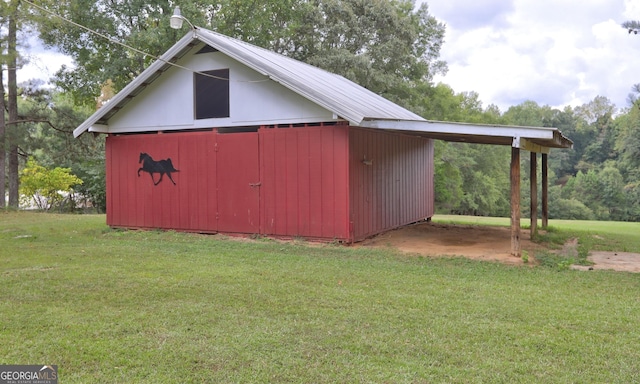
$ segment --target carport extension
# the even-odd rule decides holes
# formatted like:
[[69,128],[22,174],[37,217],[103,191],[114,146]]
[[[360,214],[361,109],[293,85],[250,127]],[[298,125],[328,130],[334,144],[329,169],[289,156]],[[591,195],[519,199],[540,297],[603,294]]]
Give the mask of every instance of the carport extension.
[[531,127],[475,124],[432,121],[392,120],[369,119],[361,122],[360,126],[369,128],[396,131],[419,136],[447,141],[497,145],[510,145],[512,149],[510,170],[511,190],[511,253],[516,257],[521,257],[520,225],[520,149],[530,151],[531,161],[530,171],[531,215],[531,235],[535,234],[537,227],[537,153],[541,153],[542,161],[542,227],[546,228],[548,224],[548,154],[551,148],[572,148],[573,142],[562,134],[559,129],[550,127]]

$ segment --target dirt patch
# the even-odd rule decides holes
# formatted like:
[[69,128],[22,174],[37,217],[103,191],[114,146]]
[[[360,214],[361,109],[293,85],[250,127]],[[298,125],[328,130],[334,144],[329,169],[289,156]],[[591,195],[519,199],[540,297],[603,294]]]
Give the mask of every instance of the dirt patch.
[[[525,265],[523,259],[510,254],[511,248],[510,228],[504,227],[442,224],[430,222],[422,222],[384,233],[354,245],[358,247],[385,247],[394,248],[406,253],[428,256],[460,256],[475,259],[500,262],[516,265]],[[640,254],[620,252],[592,252],[588,259],[595,264],[591,266],[571,266],[575,269],[584,270],[590,270],[610,269],[619,271],[640,272]],[[534,256],[536,251],[545,250],[544,246],[531,242],[529,230],[521,230],[521,247],[529,256],[529,264],[535,264]],[[568,256],[577,256],[578,239],[570,239],[560,252]]]
[[[504,227],[440,224],[431,222],[422,222],[387,232],[357,244],[356,246],[369,247],[389,247],[397,249],[403,252],[428,256],[461,256],[475,259],[497,261],[512,264],[524,264],[522,258],[511,255],[511,241],[510,228]],[[530,242],[529,231],[521,230],[521,248],[531,256],[535,250],[542,249],[540,245]]]
[[571,267],[574,269],[581,270],[611,270],[631,272],[640,273],[640,254],[636,253],[620,252],[612,252],[594,251],[586,259],[594,263],[592,266],[579,266],[575,265]]

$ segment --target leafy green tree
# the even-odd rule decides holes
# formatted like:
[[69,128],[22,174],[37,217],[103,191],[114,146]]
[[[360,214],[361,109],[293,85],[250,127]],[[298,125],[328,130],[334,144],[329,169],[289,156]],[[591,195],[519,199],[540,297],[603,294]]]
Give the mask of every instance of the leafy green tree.
[[577,220],[594,220],[595,218],[593,211],[580,201],[573,198],[563,198],[561,195],[561,186],[557,185],[549,188],[549,218],[554,219]]
[[52,12],[98,33],[94,34],[85,29],[57,18],[39,8],[34,11],[40,16],[38,27],[40,36],[47,45],[56,47],[73,58],[76,64],[74,68],[64,67],[57,74],[57,86],[73,95],[76,101],[88,105],[94,105],[103,84],[108,80],[112,80],[117,89],[121,89],[138,75],[155,59],[151,56],[146,56],[118,44],[119,41],[156,57],[173,45],[181,33],[169,28],[169,18],[172,12],[172,8],[169,2],[158,0],[109,1],[105,0],[62,0],[42,2],[43,7]]
[[[504,147],[492,147],[459,143],[438,143],[436,147],[434,170],[434,186],[436,193],[436,206],[439,211],[478,215],[489,215],[496,216],[509,214],[509,151]],[[503,122],[499,109],[493,105],[484,110],[478,94],[474,92],[464,92],[456,94],[450,87],[444,84],[439,84],[426,92],[423,102],[425,114],[428,119],[485,124],[494,124]]]
[[74,164],[71,168],[73,173],[83,180],[82,184],[76,186],[75,190],[84,201],[84,207],[92,206],[98,213],[105,213],[107,209],[106,196],[106,171],[104,165],[104,159],[90,161],[88,160]]
[[503,216],[508,215],[510,207],[510,192],[509,166],[510,152],[508,147],[500,146],[491,147],[486,145],[459,143],[450,143],[449,146],[455,148],[454,159],[451,165],[460,171],[462,182],[462,188],[463,194],[457,209],[453,209],[453,213],[484,216]]
[[446,64],[438,59],[444,36],[445,27],[429,14],[427,5],[423,4],[414,12],[414,2],[407,0],[312,0],[313,7],[308,8],[314,28],[297,45],[301,48],[297,57],[306,62],[342,75],[383,96],[403,104],[412,88],[430,82],[435,74],[446,72]]
[[615,122],[618,134],[615,144],[615,149],[619,154],[619,167],[627,177],[629,181],[636,181],[640,180],[640,108],[634,106],[625,114],[616,118]]
[[624,186],[625,199],[626,203],[625,204],[624,221],[632,221],[636,222],[640,221],[640,181],[636,181],[628,184]]
[[583,202],[595,215],[598,220],[626,220],[626,199],[624,191],[625,184],[622,176],[618,169],[613,166],[614,162],[610,162],[601,170],[596,170],[592,169],[586,172],[579,171],[575,177],[569,179],[562,191],[562,196],[567,199],[572,199]]
[[20,145],[23,151],[44,167],[64,167],[71,168],[74,173],[83,179],[84,183],[77,187],[76,191],[91,203],[98,211],[104,212],[106,208],[105,195],[104,136],[84,135],[77,139],[72,136],[72,130],[91,114],[91,108],[84,108],[73,105],[71,96],[45,88],[24,85],[21,90],[21,108],[31,119],[25,119],[22,124],[25,135]]
[[626,213],[626,197],[624,191],[625,184],[622,176],[619,170],[614,165],[612,161],[604,167],[598,174],[602,196],[602,205],[608,209],[608,219],[620,221],[623,220],[627,220]]
[[577,107],[574,109],[577,120],[576,131],[572,134],[577,138],[574,146],[580,159],[575,166],[575,170],[581,170],[585,171],[596,168],[607,160],[615,157],[614,147],[616,134],[612,116],[616,113],[616,108],[610,100],[601,96],[597,96],[590,102]]
[[[476,156],[477,162],[480,166],[476,172],[481,174],[483,178],[484,184],[483,188],[479,191],[472,186],[464,185],[477,196],[481,197],[487,206],[485,214],[496,216],[508,216],[510,211],[510,175],[509,171],[510,157],[510,148],[502,146],[494,147],[488,147],[485,145],[474,145],[476,151],[481,153]],[[486,196],[482,189],[487,191]]]
[[71,169],[58,167],[52,169],[48,169],[36,163],[33,159],[29,159],[25,167],[20,173],[20,178],[21,184],[20,191],[23,198],[23,204],[27,204],[31,201],[35,202],[39,209],[45,210],[49,210],[54,207],[60,207],[64,200],[66,195],[70,195],[73,191],[73,187],[82,183],[81,179],[71,173]]
[[459,210],[461,201],[463,194],[463,183],[462,176],[457,159],[458,155],[455,147],[451,147],[448,143],[441,141],[436,141],[435,145],[434,164],[434,183],[435,205],[438,210],[448,213],[454,211]]
[[3,74],[1,63],[0,64],[0,209],[5,208],[6,204],[6,130],[5,103],[4,91]]
[[[340,74],[392,100],[404,102],[415,87],[430,82],[434,75],[446,71],[445,62],[438,60],[445,27],[429,14],[425,3],[415,10],[412,0],[271,0],[243,1],[239,0],[197,1],[180,2],[182,14],[194,24],[215,29],[220,32],[290,56]],[[109,1],[105,0],[63,0],[47,4],[48,9],[100,33],[100,36],[58,19],[43,20],[38,27],[46,44],[57,47],[74,58],[77,64],[75,68],[63,68],[58,74],[57,84],[64,90],[72,92],[76,100],[88,105],[93,104],[101,86],[111,79],[116,91],[121,89],[143,70],[153,60],[153,56],[144,56],[130,49],[123,49],[116,41],[158,57],[184,33],[169,28],[169,17],[173,10],[169,2],[158,0]]]
[[526,101],[519,105],[510,107],[505,113],[504,116],[508,124],[522,126],[533,126],[542,127],[544,124],[545,114],[550,108],[541,107],[535,101]]
[[[6,104],[8,115],[8,119],[2,129],[3,133],[1,154],[8,153],[8,167],[7,171],[9,184],[9,207],[18,208],[18,203],[19,195],[18,190],[19,186],[18,173],[19,162],[17,138],[18,134],[18,127],[16,122],[18,118],[17,95],[17,80],[16,73],[18,66],[18,50],[17,37],[20,26],[18,14],[19,1],[15,0],[0,2],[0,14],[3,15],[0,19],[0,31],[4,32],[6,27],[6,38],[0,38],[3,46],[0,50],[0,75],[2,75],[5,67],[7,71],[7,78],[8,96]],[[4,188],[2,195],[4,201]],[[4,108],[2,112],[4,115]]]

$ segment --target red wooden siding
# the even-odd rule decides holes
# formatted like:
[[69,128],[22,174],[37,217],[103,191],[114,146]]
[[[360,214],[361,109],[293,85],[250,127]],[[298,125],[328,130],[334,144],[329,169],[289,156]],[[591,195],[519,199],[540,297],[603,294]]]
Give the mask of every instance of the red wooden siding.
[[262,233],[269,235],[346,240],[350,240],[349,226],[348,189],[348,125],[334,126],[287,128],[268,128],[260,130],[262,229]]
[[[107,137],[107,222],[111,227],[160,228],[200,232],[255,233],[278,236],[349,241],[360,240],[377,233],[433,216],[433,141],[399,134],[355,128],[345,124],[310,127],[262,127],[256,132],[231,133],[203,132],[189,132],[111,136]],[[154,181],[146,171],[138,173],[140,152],[146,152],[157,161],[170,158],[178,172],[171,173],[176,185],[165,175],[158,185],[159,174],[154,174]]]
[[218,228],[219,232],[236,233],[260,233],[260,215],[260,184],[258,138],[258,133],[233,133],[217,135],[217,169],[218,175],[217,179],[218,197]]
[[[258,133],[243,133],[223,135],[212,132],[191,132],[186,133],[152,134],[113,136],[107,137],[107,223],[112,227],[161,228],[202,232],[214,232],[218,231],[248,233],[259,232],[259,192],[248,184],[259,179],[258,154]],[[174,167],[180,171],[171,174],[177,185],[172,184],[166,175],[158,185],[154,185],[149,174],[143,170],[138,178],[137,171],[142,165],[138,163],[141,152],[147,152],[155,161],[171,158]],[[159,180],[159,174],[154,174],[155,181]]]
[[351,218],[353,222],[354,240],[360,240],[377,233],[434,216],[433,177],[433,157],[434,145],[432,140],[398,134],[354,128],[350,129],[350,196]]
[[[161,228],[210,232],[217,231],[216,215],[217,209],[215,155],[215,135],[211,132],[195,132],[187,134],[182,133],[111,136],[107,138],[106,158],[107,164],[107,222],[109,226],[148,228]],[[148,153],[155,161],[171,158],[173,165],[179,172],[171,173],[176,185],[165,175],[159,185],[154,185],[148,172],[141,171],[138,178],[137,170],[143,165],[139,163],[140,152]],[[158,181],[160,175],[156,173],[153,178]]]

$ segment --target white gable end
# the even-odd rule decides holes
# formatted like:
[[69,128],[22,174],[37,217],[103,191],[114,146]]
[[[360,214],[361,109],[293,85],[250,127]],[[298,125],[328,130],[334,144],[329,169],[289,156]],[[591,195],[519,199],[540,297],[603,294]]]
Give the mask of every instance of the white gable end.
[[337,117],[330,111],[308,100],[252,69],[219,52],[213,52],[197,54],[197,47],[177,63],[181,66],[200,72],[223,69],[229,69],[229,117],[197,120],[194,116],[194,72],[176,67],[172,67],[150,84],[140,93],[109,119],[108,125],[99,130],[110,133],[138,132],[164,130],[172,130],[259,125],[307,123],[335,120]]

